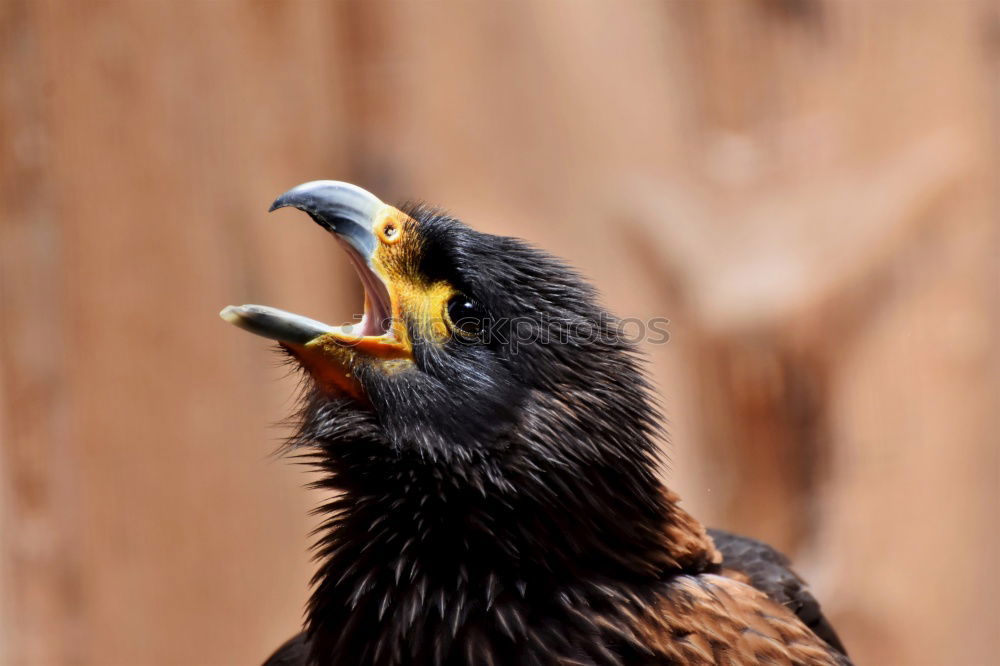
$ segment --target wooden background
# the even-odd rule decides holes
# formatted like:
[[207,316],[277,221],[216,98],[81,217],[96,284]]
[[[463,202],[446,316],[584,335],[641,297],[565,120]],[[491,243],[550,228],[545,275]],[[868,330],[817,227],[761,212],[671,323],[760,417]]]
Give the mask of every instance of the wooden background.
[[295,387],[261,341],[223,324],[215,314],[226,303],[262,302],[330,320],[346,319],[360,304],[359,288],[337,249],[307,220],[264,213],[272,197],[298,182],[319,178],[351,179],[390,200],[418,197],[444,205],[481,229],[529,238],[578,264],[622,316],[670,317],[671,342],[647,348],[673,431],[669,481],[705,521],[771,540],[791,553],[813,583],[859,664],[993,664],[1000,647],[998,512],[998,200],[1000,15],[993,3],[957,0],[685,2],[546,0],[495,3],[184,0],[2,0],[0,12],[0,663],[18,665],[255,664],[299,626],[309,573],[306,472],[271,457]]

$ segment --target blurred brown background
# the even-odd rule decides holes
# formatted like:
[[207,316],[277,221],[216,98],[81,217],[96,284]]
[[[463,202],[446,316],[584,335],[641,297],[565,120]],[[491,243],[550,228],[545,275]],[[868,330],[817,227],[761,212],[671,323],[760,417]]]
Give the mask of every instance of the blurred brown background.
[[792,554],[821,597],[858,664],[996,664],[1000,653],[998,513],[998,199],[1000,14],[993,3],[953,0],[863,3],[778,0],[735,2],[359,2],[194,0],[0,1],[0,438],[0,664],[254,664],[299,627],[309,574],[306,471],[271,457],[295,388],[264,342],[225,325],[215,314],[227,303],[259,302],[343,322],[360,306],[360,289],[338,249],[308,220],[264,212],[274,195],[316,177],[353,180],[389,200],[417,197],[443,205],[481,229],[527,238],[571,260],[596,282],[614,311],[631,317],[670,317],[671,342],[647,348],[673,432],[669,482],[704,521],[770,540]]

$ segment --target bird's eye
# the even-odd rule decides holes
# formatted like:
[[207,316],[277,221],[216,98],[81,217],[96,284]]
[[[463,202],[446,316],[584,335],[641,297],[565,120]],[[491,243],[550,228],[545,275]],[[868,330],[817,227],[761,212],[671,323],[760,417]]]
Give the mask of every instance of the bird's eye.
[[479,336],[488,326],[488,316],[485,310],[477,301],[462,294],[456,294],[449,301],[447,305],[447,314],[453,328],[457,331],[467,336]]

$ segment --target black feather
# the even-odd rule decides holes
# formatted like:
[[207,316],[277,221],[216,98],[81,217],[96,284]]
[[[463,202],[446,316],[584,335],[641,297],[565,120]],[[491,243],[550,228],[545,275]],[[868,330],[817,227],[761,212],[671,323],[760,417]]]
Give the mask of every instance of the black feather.
[[303,632],[290,639],[280,647],[264,662],[263,666],[307,666],[309,663],[309,644],[305,633]]
[[304,634],[284,645],[268,664],[361,665],[584,664],[613,666],[666,663],[635,618],[652,616],[674,581],[690,586],[691,576],[716,570],[715,555],[700,525],[681,511],[659,481],[659,423],[636,352],[590,286],[562,262],[518,240],[479,233],[452,218],[423,206],[406,211],[418,222],[421,248],[403,259],[429,281],[445,280],[481,306],[491,322],[490,335],[444,343],[423,340],[413,325],[413,369],[392,374],[361,366],[355,373],[371,403],[369,407],[306,386],[291,452],[303,455],[324,474],[316,485],[337,495],[319,509],[325,517],[316,546],[318,565]]

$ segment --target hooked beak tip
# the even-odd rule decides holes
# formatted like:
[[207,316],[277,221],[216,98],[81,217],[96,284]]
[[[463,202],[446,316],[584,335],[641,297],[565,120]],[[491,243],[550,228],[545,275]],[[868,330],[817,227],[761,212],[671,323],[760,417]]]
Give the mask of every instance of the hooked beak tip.
[[289,206],[290,204],[287,200],[284,194],[280,196],[269,206],[268,211],[269,213],[282,208]]
[[373,226],[386,204],[369,192],[355,185],[339,181],[319,180],[301,184],[279,196],[271,205],[269,212],[284,207],[294,207],[308,214],[318,225],[344,239],[350,244],[367,260],[371,257],[377,244],[377,240],[373,233]]

